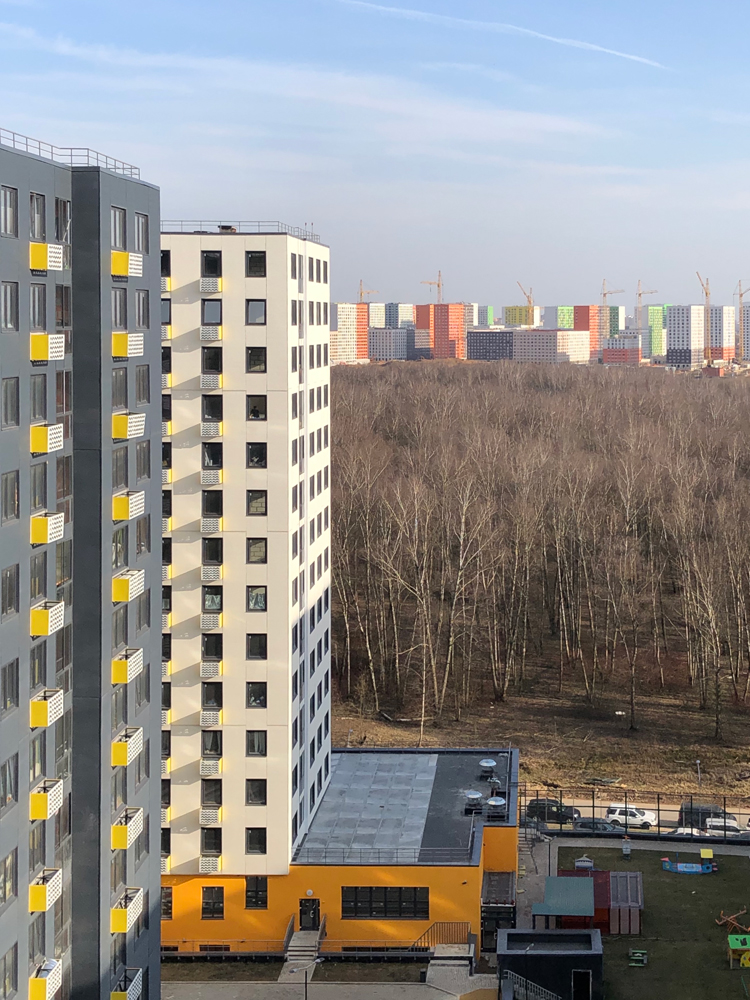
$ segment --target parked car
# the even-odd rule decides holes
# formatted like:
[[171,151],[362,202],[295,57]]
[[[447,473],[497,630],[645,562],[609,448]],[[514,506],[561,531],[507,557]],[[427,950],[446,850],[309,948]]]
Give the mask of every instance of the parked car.
[[612,823],[599,819],[584,818],[574,822],[573,826],[574,830],[582,832],[600,834],[615,833],[619,832],[620,828]]
[[740,827],[738,821],[732,816],[727,815],[723,817],[710,817],[706,819],[705,824],[706,831],[711,834],[724,835],[739,835],[740,831]]
[[617,826],[647,830],[657,824],[657,817],[654,812],[627,805],[614,803],[609,806],[605,815],[605,820]]
[[737,822],[736,816],[725,812],[720,806],[710,803],[701,803],[693,801],[684,801],[681,806],[678,817],[678,827],[689,827],[705,829],[708,819],[718,819]]
[[566,805],[558,800],[550,798],[537,798],[528,801],[526,807],[526,819],[534,819],[549,824],[561,824],[572,823],[582,817],[579,810],[571,806]]
[[666,831],[671,835],[677,837],[704,837],[706,832],[697,828],[683,827],[679,827],[671,831]]

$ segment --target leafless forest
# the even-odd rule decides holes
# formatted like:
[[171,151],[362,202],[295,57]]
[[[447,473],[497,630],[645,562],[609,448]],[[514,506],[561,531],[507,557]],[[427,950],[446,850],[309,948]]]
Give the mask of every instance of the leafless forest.
[[459,718],[478,704],[523,699],[538,688],[595,706],[606,691],[618,688],[631,730],[644,725],[643,708],[651,694],[676,686],[705,717],[716,740],[722,740],[726,715],[750,699],[750,380],[703,380],[656,371],[481,363],[429,362],[335,368],[333,375],[334,670],[339,696],[373,712],[416,719],[421,729]]

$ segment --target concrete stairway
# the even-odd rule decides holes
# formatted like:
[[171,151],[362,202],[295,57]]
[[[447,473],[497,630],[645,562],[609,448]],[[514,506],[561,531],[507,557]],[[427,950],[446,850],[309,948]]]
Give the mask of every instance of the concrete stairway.
[[288,946],[285,959],[278,981],[291,983],[304,981],[304,971],[294,972],[292,970],[302,970],[307,967],[307,979],[311,979],[316,967],[314,963],[318,956],[318,931],[296,931],[293,935]]

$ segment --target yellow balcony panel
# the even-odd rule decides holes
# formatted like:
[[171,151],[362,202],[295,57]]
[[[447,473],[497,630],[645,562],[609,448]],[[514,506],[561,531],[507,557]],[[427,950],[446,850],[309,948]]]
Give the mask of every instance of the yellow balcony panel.
[[144,828],[144,812],[142,808],[125,808],[120,816],[116,819],[111,828],[111,850],[126,850],[133,844]]
[[161,340],[163,341],[172,339],[172,328],[171,324],[161,324]]
[[218,825],[221,821],[221,807],[211,806],[202,806],[199,812],[199,822],[202,827],[205,826]]
[[64,602],[55,602],[47,601],[35,606],[30,609],[30,636],[48,636],[53,634],[63,627],[65,608]]
[[161,675],[163,679],[167,678],[171,676],[172,670],[172,660],[162,660],[162,666]]
[[143,730],[140,726],[124,729],[111,743],[111,767],[128,766],[141,752],[143,748]]
[[143,593],[145,588],[145,570],[129,570],[112,579],[112,603],[130,602]]
[[48,728],[62,716],[64,704],[64,692],[60,689],[45,689],[32,698],[29,703],[30,715],[30,728]]
[[162,485],[166,485],[172,482],[172,468],[162,468]]
[[166,437],[171,436],[172,432],[172,420],[168,421],[162,421],[162,437]]
[[200,626],[202,631],[208,631],[218,629],[223,626],[223,615],[220,613],[202,613],[200,619]]
[[161,758],[160,773],[162,777],[169,775],[171,772],[171,758]]
[[162,632],[172,628],[172,616],[171,612],[162,612],[162,626]]
[[223,674],[223,661],[219,660],[202,660],[200,663],[200,679],[210,679],[218,677]]
[[52,817],[61,809],[63,802],[63,781],[59,779],[45,779],[31,791],[29,805],[29,820],[46,820]]
[[172,577],[172,564],[162,564],[162,582],[168,582]]
[[215,342],[223,339],[223,335],[222,326],[218,325],[208,325],[200,327],[200,338],[201,342]]
[[112,678],[112,684],[118,684],[129,683],[142,673],[144,665],[144,654],[142,648],[127,648],[111,660]]
[[30,452],[33,454],[45,454],[55,452],[63,448],[63,424],[37,424],[30,427]]
[[59,244],[52,244],[33,242],[29,246],[29,264],[30,270],[36,271],[40,270],[63,271],[63,246]]
[[204,486],[220,485],[223,481],[223,469],[210,468],[212,469],[202,469],[200,474],[201,478],[201,485]]
[[127,491],[113,496],[112,501],[112,517],[113,521],[131,520],[142,516],[145,512],[145,491]]
[[143,906],[143,889],[138,887],[127,887],[110,911],[110,932],[125,934],[130,930],[141,913]]
[[161,868],[160,870],[162,875],[168,874],[171,868],[171,860],[170,856],[161,856]]
[[167,276],[161,276],[161,292],[171,292],[172,288],[171,277]]
[[141,277],[143,274],[143,258],[141,254],[130,253],[123,251],[113,251],[111,253],[111,275],[118,277]]
[[222,868],[222,860],[221,856],[201,855],[199,861],[199,873],[204,874],[214,874],[220,872]]
[[119,440],[130,439],[143,436],[145,429],[145,413],[126,413],[117,413],[112,415],[112,436],[114,440]]
[[172,530],[172,520],[171,516],[169,517],[162,517],[162,533],[165,534]]
[[164,389],[168,389],[172,387],[172,373],[162,372],[161,375],[161,387],[164,391]]
[[214,727],[222,725],[222,710],[205,710],[205,709],[200,712],[200,723],[201,727]]
[[119,358],[142,357],[144,353],[144,336],[142,332],[112,332],[112,358]]
[[30,544],[45,544],[58,541],[64,536],[64,514],[56,512],[44,512],[37,514],[33,514],[30,519]]
[[110,994],[110,1000],[139,1000],[142,994],[143,982],[143,973],[141,968],[130,968],[125,970],[122,976]]
[[161,709],[161,723],[162,727],[171,725],[171,709]]
[[60,897],[62,890],[62,869],[50,868],[44,868],[29,885],[29,913],[47,912]]
[[171,818],[171,807],[169,806],[166,807],[162,806],[160,810],[160,820],[161,826],[166,826],[170,824]]
[[221,293],[223,289],[222,277],[200,277],[200,293],[209,294]]
[[62,985],[62,962],[58,960],[48,960],[38,967],[29,980],[29,987],[28,994],[29,1000],[52,1000]]
[[30,334],[30,361],[46,361],[63,360],[65,355],[65,336],[61,333],[48,333],[39,332]]
[[200,777],[211,777],[219,775],[222,771],[222,758],[218,757],[212,757],[208,758],[201,758],[200,763]]
[[205,372],[200,374],[200,388],[207,390],[217,390],[223,388],[223,376],[221,373],[211,372]]

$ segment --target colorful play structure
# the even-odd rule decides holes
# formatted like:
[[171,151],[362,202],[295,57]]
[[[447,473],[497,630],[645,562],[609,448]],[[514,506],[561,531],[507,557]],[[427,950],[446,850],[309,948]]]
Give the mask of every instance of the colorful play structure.
[[672,873],[687,874],[710,874],[718,871],[718,865],[713,859],[713,850],[709,849],[701,849],[700,853],[701,863],[691,863],[679,862],[679,852],[674,862],[667,857],[661,859],[663,869]]

